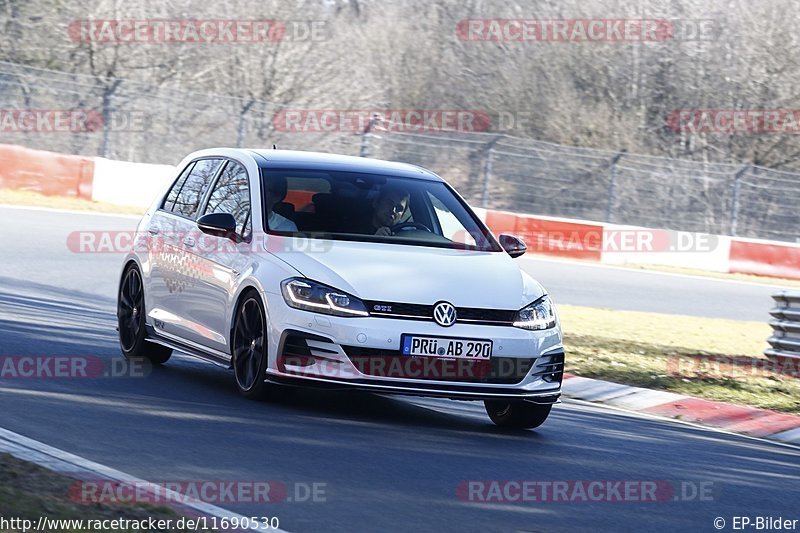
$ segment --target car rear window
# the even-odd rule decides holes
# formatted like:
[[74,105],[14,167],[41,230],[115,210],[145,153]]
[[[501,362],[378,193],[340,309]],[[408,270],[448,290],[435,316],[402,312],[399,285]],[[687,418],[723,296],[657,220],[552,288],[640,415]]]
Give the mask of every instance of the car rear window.
[[202,200],[214,176],[222,163],[222,159],[203,159],[197,161],[189,173],[174,201],[171,211],[176,214],[190,218],[194,218],[196,215]]

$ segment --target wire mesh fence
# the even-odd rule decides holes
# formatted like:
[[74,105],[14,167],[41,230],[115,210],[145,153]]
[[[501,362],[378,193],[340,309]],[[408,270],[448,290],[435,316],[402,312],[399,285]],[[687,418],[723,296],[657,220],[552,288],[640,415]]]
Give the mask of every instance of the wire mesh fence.
[[[270,102],[180,90],[127,80],[73,74],[0,62],[0,142],[62,152],[142,162],[175,163],[191,151],[212,146],[269,147],[333,152],[409,162],[430,168],[449,180],[473,206],[606,222],[795,242],[800,241],[800,174],[755,166],[708,163],[567,146],[493,133],[474,133],[394,127],[388,122],[373,121],[367,131],[288,131],[276,126],[275,116],[286,107]],[[56,111],[68,112],[70,124],[59,128],[52,124]],[[33,113],[26,121],[19,118],[23,112]]]
[[642,226],[795,242],[800,241],[800,174],[747,165],[708,163],[566,146],[501,135],[466,133],[427,133],[401,132],[378,124],[367,140],[369,156],[412,162],[434,169],[451,182],[472,205],[520,212]]
[[[175,163],[194,150],[216,146],[267,147],[277,144],[283,148],[334,151],[344,153],[357,153],[360,140],[358,135],[329,135],[322,133],[292,134],[276,130],[274,117],[283,106],[271,102],[175,89],[128,80],[67,73],[0,62],[0,110],[4,111],[5,124],[0,125],[0,142],[21,144],[32,147],[82,155],[94,155],[137,162]],[[13,114],[21,110],[34,112],[29,121]],[[47,124],[60,118],[70,123],[65,125]],[[59,117],[59,112],[70,112],[67,118]]]

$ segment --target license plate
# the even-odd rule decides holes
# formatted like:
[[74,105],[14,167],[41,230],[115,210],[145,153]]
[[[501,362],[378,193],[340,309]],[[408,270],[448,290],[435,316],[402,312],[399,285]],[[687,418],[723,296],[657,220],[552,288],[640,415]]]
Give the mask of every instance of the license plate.
[[466,339],[409,335],[401,335],[401,350],[403,355],[412,356],[421,356],[486,360],[490,359],[492,352],[492,340]]

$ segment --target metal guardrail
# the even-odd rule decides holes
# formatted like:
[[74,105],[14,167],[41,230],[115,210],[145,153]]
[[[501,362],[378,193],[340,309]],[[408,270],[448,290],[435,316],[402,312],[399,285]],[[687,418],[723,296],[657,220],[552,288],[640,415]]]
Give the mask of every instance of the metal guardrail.
[[770,315],[774,318],[770,321],[770,325],[773,329],[773,335],[767,340],[771,347],[764,352],[766,356],[772,359],[793,359],[800,360],[800,291],[782,291],[772,295],[776,305],[770,311]]

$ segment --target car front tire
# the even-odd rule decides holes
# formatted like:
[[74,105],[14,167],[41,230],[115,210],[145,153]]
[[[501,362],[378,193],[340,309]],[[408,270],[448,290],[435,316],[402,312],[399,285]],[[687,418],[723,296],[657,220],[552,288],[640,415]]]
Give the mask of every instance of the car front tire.
[[123,356],[129,360],[137,360],[146,359],[155,364],[163,364],[169,359],[172,353],[172,349],[146,340],[144,291],[141,274],[137,266],[131,265],[124,272],[119,286],[117,315],[120,346]]
[[507,428],[522,429],[530,429],[538,427],[543,424],[548,417],[552,408],[552,404],[539,404],[518,400],[485,400],[484,403],[486,411],[492,421],[498,426]]
[[232,339],[232,364],[237,388],[240,394],[249,399],[274,401],[285,398],[291,393],[292,389],[276,385],[266,381],[267,356],[267,327],[264,307],[256,291],[251,291],[244,296],[238,306],[235,317]]

